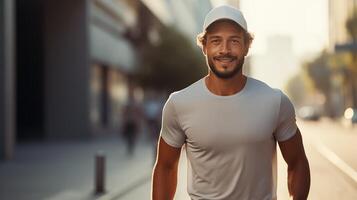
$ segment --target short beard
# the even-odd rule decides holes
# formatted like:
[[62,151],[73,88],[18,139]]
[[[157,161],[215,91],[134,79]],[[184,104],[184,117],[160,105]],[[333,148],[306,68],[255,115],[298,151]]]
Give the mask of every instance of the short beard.
[[220,72],[218,71],[216,66],[215,65],[211,60],[207,59],[207,62],[210,69],[218,78],[225,79],[229,79],[233,77],[240,72],[241,72],[244,62],[244,58],[245,57],[241,58],[233,70],[234,71],[228,72]]

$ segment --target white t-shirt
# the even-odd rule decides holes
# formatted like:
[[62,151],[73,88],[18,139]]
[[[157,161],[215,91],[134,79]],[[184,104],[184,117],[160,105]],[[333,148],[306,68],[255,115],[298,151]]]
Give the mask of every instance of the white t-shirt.
[[292,137],[297,129],[294,108],[288,98],[279,90],[271,88],[262,82],[248,77],[246,84],[240,92],[229,96],[219,96],[212,93],[208,90],[203,79],[180,91],[171,94],[164,107],[162,128],[160,133],[165,142],[171,146],[180,148],[186,143],[186,152],[188,160],[188,192],[192,200],[267,200],[276,199],[276,141],[284,141]]

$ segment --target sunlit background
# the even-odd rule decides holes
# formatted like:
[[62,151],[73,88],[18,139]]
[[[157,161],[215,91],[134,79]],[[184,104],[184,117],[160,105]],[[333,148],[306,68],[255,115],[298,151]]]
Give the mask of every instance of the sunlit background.
[[[208,72],[201,50],[196,44],[196,35],[201,32],[205,15],[214,6],[229,4],[242,10],[248,23],[248,30],[255,36],[243,70],[245,74],[263,81],[287,94],[295,106],[299,126],[303,134],[313,176],[310,199],[357,199],[357,162],[355,155],[357,144],[357,35],[357,0],[99,0],[0,0],[0,199],[149,199],[150,178],[159,126],[160,111],[169,94],[188,86],[202,77]],[[106,157],[104,191],[96,186],[94,158],[96,154]],[[181,174],[176,199],[185,199],[185,176]],[[284,177],[279,183],[278,194],[283,200],[287,194]],[[330,186],[325,179],[330,176],[337,182]],[[135,128],[128,128],[127,123],[134,120]],[[185,162],[183,158],[180,169],[184,169]],[[127,134],[128,129],[134,133]]]

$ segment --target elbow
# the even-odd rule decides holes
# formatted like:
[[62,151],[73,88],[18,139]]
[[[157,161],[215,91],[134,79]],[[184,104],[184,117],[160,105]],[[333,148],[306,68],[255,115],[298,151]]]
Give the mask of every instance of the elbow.
[[158,170],[161,171],[172,171],[176,169],[177,169],[178,165],[178,163],[168,162],[163,162],[157,161],[159,162],[156,162],[154,167],[154,171]]

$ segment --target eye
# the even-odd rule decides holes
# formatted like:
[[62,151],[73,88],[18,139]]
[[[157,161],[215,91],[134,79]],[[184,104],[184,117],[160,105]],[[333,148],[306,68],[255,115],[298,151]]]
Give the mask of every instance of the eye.
[[233,39],[232,42],[234,44],[239,44],[241,42],[237,39]]
[[213,44],[219,44],[220,40],[218,39],[212,39],[211,42]]

